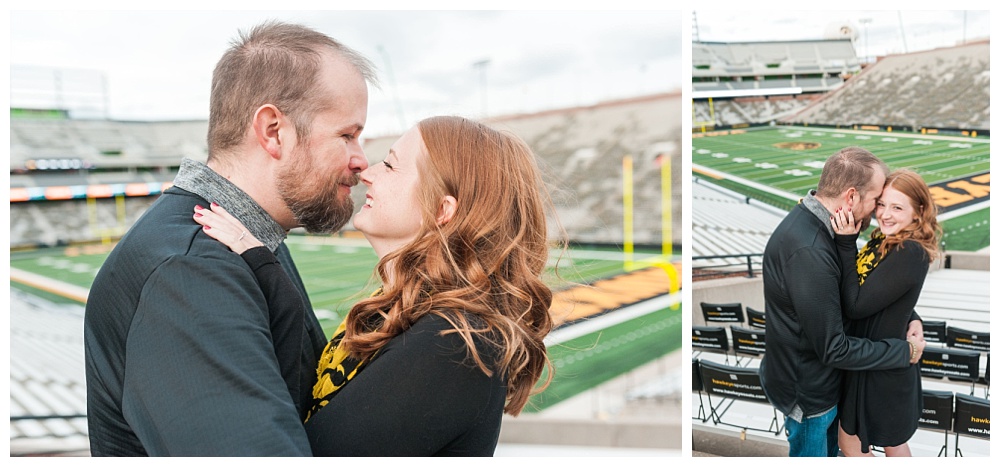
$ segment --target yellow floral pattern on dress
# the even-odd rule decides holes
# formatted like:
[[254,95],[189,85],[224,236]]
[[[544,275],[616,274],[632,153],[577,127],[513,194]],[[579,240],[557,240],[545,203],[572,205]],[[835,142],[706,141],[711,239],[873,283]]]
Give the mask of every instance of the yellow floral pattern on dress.
[[867,277],[874,269],[882,259],[878,251],[881,244],[885,237],[882,233],[877,231],[873,233],[871,239],[857,254],[856,264],[859,281],[859,285],[863,285]]
[[[339,390],[355,377],[368,361],[351,358],[348,351],[341,343],[346,331],[346,318],[334,332],[334,336],[326,346],[321,355],[317,367],[317,381],[313,389],[313,406],[306,415],[305,421],[322,408],[326,406],[336,393]],[[381,288],[371,295],[374,296],[381,293]]]

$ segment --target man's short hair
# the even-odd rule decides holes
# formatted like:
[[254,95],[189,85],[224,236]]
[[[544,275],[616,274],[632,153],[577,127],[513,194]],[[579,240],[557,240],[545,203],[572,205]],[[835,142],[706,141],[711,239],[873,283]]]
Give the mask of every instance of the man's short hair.
[[880,170],[885,177],[889,172],[888,166],[881,160],[868,151],[859,147],[847,147],[839,151],[828,158],[824,165],[817,188],[817,195],[826,198],[835,198],[848,189],[854,187],[864,198],[869,191],[883,188],[872,186],[875,171]]
[[272,104],[290,118],[300,139],[307,138],[309,126],[315,114],[328,104],[316,98],[315,89],[324,51],[333,51],[353,66],[369,84],[378,85],[374,67],[368,59],[326,35],[304,26],[274,21],[269,21],[253,27],[249,32],[240,31],[239,36],[218,62],[213,73],[208,132],[209,159],[242,143],[256,109],[265,104]]

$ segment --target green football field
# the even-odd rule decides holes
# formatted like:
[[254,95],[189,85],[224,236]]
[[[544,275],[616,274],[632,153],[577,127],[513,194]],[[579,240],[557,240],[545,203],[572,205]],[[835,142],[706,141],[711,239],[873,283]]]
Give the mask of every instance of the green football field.
[[[782,126],[755,129],[718,136],[692,138],[692,163],[696,173],[707,178],[712,182],[776,206],[788,209],[809,190],[816,187],[825,160],[841,148],[854,145],[865,148],[886,162],[890,169],[909,168],[919,173],[931,185],[990,172],[990,138],[933,135],[893,132],[858,131],[842,129]],[[954,250],[977,250],[989,245],[989,208],[987,203],[979,203],[982,208],[968,208],[958,215],[948,215],[943,222],[948,248]],[[724,174],[724,180],[715,179],[706,174],[714,171]]]
[[[679,307],[665,308],[550,347],[550,356],[556,368],[553,381],[548,389],[534,398],[527,411],[540,410],[627,372],[679,348],[681,341],[681,311]],[[370,294],[375,286],[370,276],[378,259],[367,244],[332,240],[326,237],[292,236],[287,241],[313,306],[328,336],[332,333],[355,301]],[[95,247],[68,247],[11,252],[11,268],[25,271],[85,290],[89,288],[108,253]],[[547,283],[556,290],[624,273],[621,251],[612,249],[571,248],[565,251],[555,250],[550,254],[550,267],[546,275]],[[11,280],[11,286],[59,303],[80,303],[57,291],[49,292]],[[636,251],[635,260],[657,257],[656,251]]]

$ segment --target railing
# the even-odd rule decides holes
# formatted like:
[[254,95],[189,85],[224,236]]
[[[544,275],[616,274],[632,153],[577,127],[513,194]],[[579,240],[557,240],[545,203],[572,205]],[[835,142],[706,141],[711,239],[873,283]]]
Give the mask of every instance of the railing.
[[33,420],[38,421],[44,420],[61,419],[69,419],[86,418],[88,414],[76,414],[62,415],[54,414],[52,415],[30,415],[14,416],[10,416],[10,422]]
[[[709,276],[733,272],[725,269],[746,264],[746,277],[751,278],[755,277],[755,269],[759,270],[762,265],[762,261],[763,253],[753,253],[751,254],[738,254],[705,256],[695,256],[691,258],[693,264],[700,260],[725,259],[741,258],[746,261],[734,262],[727,265],[699,266],[692,266],[692,279]],[[755,261],[758,256],[761,259]],[[712,272],[702,272],[710,270]]]

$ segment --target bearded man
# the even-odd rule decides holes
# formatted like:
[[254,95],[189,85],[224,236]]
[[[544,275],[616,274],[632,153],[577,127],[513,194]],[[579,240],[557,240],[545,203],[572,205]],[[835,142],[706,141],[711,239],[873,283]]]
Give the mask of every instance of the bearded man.
[[[370,61],[322,33],[297,25],[269,21],[241,34],[217,64],[212,76],[207,164],[185,158],[173,184],[130,229],[104,263],[90,291],[84,325],[89,434],[93,456],[298,456],[312,453],[302,422],[311,400],[315,365],[327,340],[313,312],[285,242],[288,231],[299,226],[316,233],[336,231],[349,220],[354,210],[349,191],[368,164],[359,141],[367,116],[368,84],[376,81]],[[224,206],[276,255],[300,292],[307,312],[294,316],[273,312],[246,262],[204,231],[192,218],[195,206],[207,207],[212,202]]]

